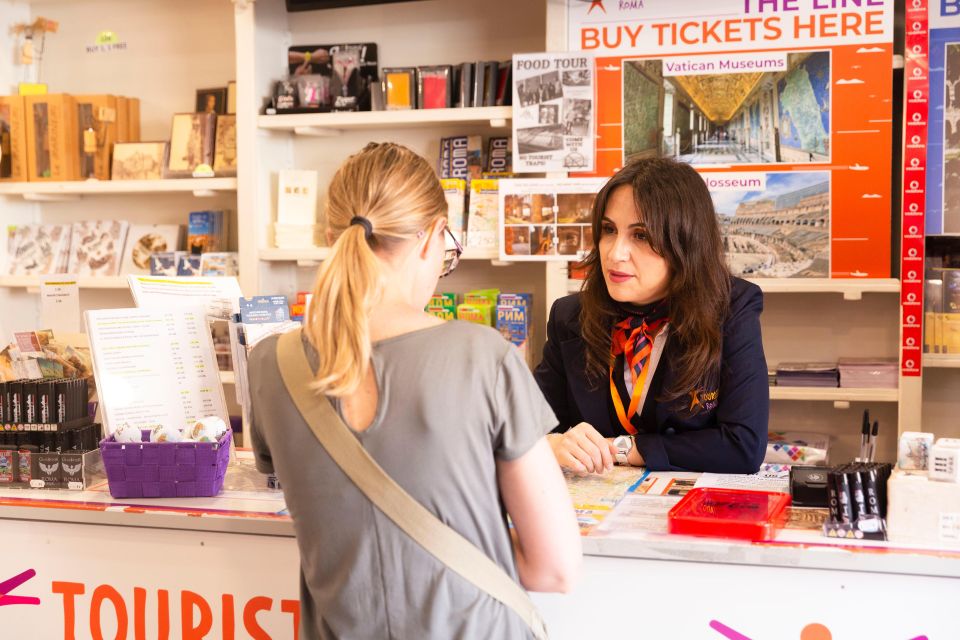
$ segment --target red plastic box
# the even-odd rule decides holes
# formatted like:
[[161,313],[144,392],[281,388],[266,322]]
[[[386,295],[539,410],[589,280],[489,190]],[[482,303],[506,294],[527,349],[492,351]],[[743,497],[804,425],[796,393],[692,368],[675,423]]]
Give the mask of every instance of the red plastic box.
[[756,541],[769,540],[773,538],[777,530],[783,527],[787,518],[787,508],[791,503],[791,497],[785,493],[780,493],[718,488],[695,488],[688,492],[668,513],[668,525],[670,533],[741,539]]

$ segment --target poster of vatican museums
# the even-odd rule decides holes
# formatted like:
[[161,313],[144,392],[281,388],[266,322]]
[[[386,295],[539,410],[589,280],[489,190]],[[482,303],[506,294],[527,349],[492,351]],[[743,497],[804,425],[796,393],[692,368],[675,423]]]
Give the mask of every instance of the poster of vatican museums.
[[666,157],[690,164],[703,176],[712,195],[723,232],[729,265],[736,276],[755,278],[890,278],[892,106],[893,0],[852,1],[830,0],[651,0],[568,0],[568,49],[593,52],[597,67],[597,172],[583,175],[609,176],[634,158]]

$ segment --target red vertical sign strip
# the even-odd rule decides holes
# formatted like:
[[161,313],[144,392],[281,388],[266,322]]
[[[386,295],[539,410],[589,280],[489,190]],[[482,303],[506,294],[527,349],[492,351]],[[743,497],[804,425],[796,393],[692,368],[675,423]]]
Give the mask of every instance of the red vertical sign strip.
[[904,120],[901,268],[901,376],[921,376],[922,362],[922,338],[924,257],[924,223],[927,162],[926,155],[928,129],[929,69],[928,54],[929,50],[927,0],[907,0],[906,21],[904,84],[905,97]]

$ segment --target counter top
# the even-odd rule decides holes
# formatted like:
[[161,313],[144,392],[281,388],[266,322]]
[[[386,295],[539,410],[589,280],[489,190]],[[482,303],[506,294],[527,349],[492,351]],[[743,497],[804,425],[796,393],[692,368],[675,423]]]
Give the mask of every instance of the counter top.
[[256,471],[250,452],[238,451],[228,470],[223,491],[216,497],[201,498],[115,499],[110,494],[106,480],[83,491],[0,488],[0,519],[15,519],[156,528],[162,528],[259,535],[294,536],[293,527],[281,492],[267,489],[264,475]]
[[[666,512],[700,474],[650,474],[641,469],[617,469],[610,477],[568,478],[571,495],[580,517],[585,555],[612,557],[904,574],[960,578],[960,547],[927,547],[894,543],[828,539],[820,535],[818,525],[823,515],[815,510],[793,509],[790,523],[770,542],[751,542],[666,534]],[[230,470],[222,494],[212,498],[118,500],[111,497],[105,482],[84,491],[59,491],[28,489],[0,489],[0,519],[43,521],[187,530],[203,532],[293,537],[293,528],[281,492],[267,490],[262,476],[256,472],[250,455],[240,452]]]

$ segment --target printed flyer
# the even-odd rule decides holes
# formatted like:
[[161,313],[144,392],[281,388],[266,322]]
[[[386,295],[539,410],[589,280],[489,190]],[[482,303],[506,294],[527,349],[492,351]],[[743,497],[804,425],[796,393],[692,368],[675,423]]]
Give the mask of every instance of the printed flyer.
[[960,234],[960,3],[937,0],[929,0],[930,47],[929,52],[929,133],[927,151],[927,188],[926,233],[931,234]]
[[610,176],[632,158],[667,157],[692,164],[708,181],[720,219],[733,274],[753,278],[890,277],[893,11],[893,0],[853,3],[801,0],[714,0],[621,2],[568,0],[568,48],[595,54],[597,70],[597,154],[595,175]]
[[594,169],[595,126],[594,103],[594,62],[592,56],[582,53],[569,53],[550,54],[517,54],[513,58],[513,169],[515,173],[533,172],[538,173],[577,170],[589,171]]
[[581,261],[593,249],[593,235],[590,222],[595,197],[606,180],[601,178],[583,178],[579,179],[500,179],[499,202],[499,235],[500,259],[506,261]]

